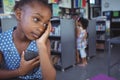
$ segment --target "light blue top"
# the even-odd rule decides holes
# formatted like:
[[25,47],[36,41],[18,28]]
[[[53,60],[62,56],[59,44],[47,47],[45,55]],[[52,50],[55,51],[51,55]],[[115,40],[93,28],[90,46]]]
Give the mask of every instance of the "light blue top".
[[[20,64],[20,59],[21,59],[19,54],[17,50],[13,41],[12,33],[13,33],[14,28],[11,29],[5,32],[0,34],[0,52],[1,50],[4,58],[4,68],[8,69],[9,70],[14,70],[18,68]],[[42,75],[40,67],[39,67],[37,68],[36,68],[31,72],[28,74],[24,76],[20,76],[19,78],[21,78],[23,80],[27,80],[34,79],[41,80],[42,79]],[[34,41],[32,41],[29,45],[27,49],[28,50],[37,51],[37,49],[36,42]]]

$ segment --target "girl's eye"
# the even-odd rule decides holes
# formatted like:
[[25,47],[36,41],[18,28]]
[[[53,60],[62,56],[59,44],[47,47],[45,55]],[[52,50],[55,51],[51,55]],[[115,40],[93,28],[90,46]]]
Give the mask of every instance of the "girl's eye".
[[41,20],[37,18],[33,18],[34,23],[35,22],[39,22]]

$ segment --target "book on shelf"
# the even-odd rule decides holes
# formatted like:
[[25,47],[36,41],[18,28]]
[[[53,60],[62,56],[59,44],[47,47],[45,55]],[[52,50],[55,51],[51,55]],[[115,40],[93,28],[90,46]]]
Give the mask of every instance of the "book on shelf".
[[105,34],[97,34],[96,39],[99,40],[105,40]]
[[86,0],[72,0],[74,1],[70,0],[61,0],[59,3],[60,8],[61,7],[68,8],[82,8],[86,7]]
[[82,0],[74,0],[74,8],[80,8],[82,4]]
[[50,34],[50,36],[60,36],[60,25],[54,26],[53,24],[52,31]]
[[58,3],[60,1],[58,0],[48,0],[48,3]]
[[58,17],[59,15],[60,9],[58,5],[59,4],[52,4],[52,16]]
[[2,0],[3,2],[3,8],[4,14],[12,14],[13,12],[13,7],[15,4],[15,0]]
[[57,40],[49,40],[51,41],[50,45],[51,43],[51,50],[57,52],[61,52],[61,42]]
[[70,8],[72,8],[72,0],[61,0],[59,3],[59,7]]

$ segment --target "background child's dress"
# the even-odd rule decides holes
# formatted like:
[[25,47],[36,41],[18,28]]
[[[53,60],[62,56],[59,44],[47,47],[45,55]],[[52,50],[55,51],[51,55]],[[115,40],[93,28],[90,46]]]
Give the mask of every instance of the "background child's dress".
[[84,51],[87,46],[87,42],[85,38],[84,37],[86,34],[87,33],[85,29],[84,31],[80,26],[80,33],[77,39],[77,48],[80,52],[80,54],[82,58],[86,57],[86,52]]

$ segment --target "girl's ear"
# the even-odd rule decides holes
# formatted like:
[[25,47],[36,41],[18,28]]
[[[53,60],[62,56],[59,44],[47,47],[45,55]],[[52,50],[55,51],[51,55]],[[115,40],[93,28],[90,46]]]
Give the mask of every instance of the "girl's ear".
[[20,8],[17,8],[15,11],[15,15],[17,20],[20,21],[21,19],[21,12],[22,12]]

